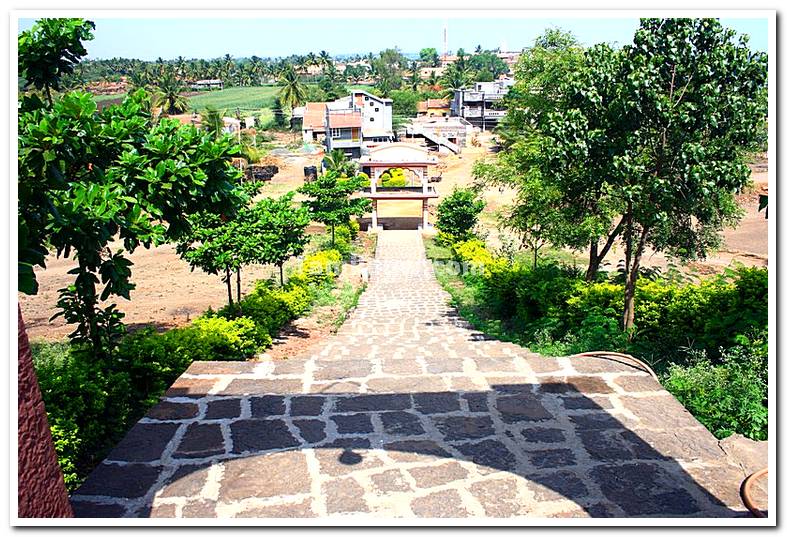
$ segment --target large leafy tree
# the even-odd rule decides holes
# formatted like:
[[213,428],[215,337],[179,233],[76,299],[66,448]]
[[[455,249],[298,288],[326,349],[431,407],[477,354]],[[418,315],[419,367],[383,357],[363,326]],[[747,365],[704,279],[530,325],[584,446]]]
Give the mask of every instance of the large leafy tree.
[[489,51],[480,51],[470,57],[467,63],[469,68],[474,74],[474,79],[479,82],[495,80],[504,74],[508,73],[509,69],[505,62],[493,52]]
[[93,38],[92,31],[95,27],[94,22],[76,18],[74,19],[41,19],[29,30],[21,33],[18,38],[18,56],[19,76],[25,80],[24,88],[34,87],[39,90],[43,90],[51,107],[53,103],[52,90],[59,91],[62,78],[74,72],[76,67],[87,52],[82,42]]
[[688,259],[701,258],[720,244],[720,230],[736,222],[740,214],[734,197],[749,180],[745,157],[767,112],[762,96],[767,83],[767,57],[749,50],[745,41],[713,19],[643,19],[632,44],[616,51],[603,44],[586,51],[581,68],[557,82],[555,97],[547,97],[543,119],[522,126],[521,146],[533,149],[521,161],[522,173],[536,173],[559,190],[555,203],[569,222],[582,222],[588,226],[591,248],[605,245],[595,254],[602,255],[616,241],[622,241],[625,255],[624,329],[634,328],[634,296],[641,263],[646,247]]
[[605,172],[600,170],[599,161],[610,161],[605,152],[591,152],[585,160],[563,170],[560,177],[551,172],[548,133],[555,114],[569,107],[569,96],[564,89],[584,66],[584,54],[573,35],[558,29],[550,29],[535,39],[534,45],[523,53],[514,69],[516,82],[506,97],[507,113],[498,131],[504,149],[497,158],[480,160],[474,166],[473,175],[485,184],[512,188],[517,193],[513,206],[504,208],[502,214],[505,227],[516,233],[533,252],[535,263],[540,248],[547,242],[559,247],[586,248],[590,244],[590,256],[587,277],[593,279],[604,256],[612,245],[617,234],[598,250],[599,237],[606,235],[617,210],[602,194],[594,179],[601,179]]
[[403,71],[408,68],[409,63],[408,59],[397,49],[388,49],[381,51],[378,57],[371,61],[371,66],[373,71],[377,78],[376,88],[378,89],[382,96],[387,97],[391,91],[400,89],[403,84]]
[[439,55],[435,48],[424,48],[420,50],[419,56],[420,62],[427,67],[438,67],[440,63]]
[[309,209],[312,219],[325,224],[331,228],[331,244],[335,244],[335,226],[347,224],[353,216],[361,216],[369,210],[371,202],[367,198],[352,197],[363,186],[364,178],[358,176],[350,177],[343,177],[336,170],[328,170],[311,182],[304,184],[298,191],[309,197],[303,204]]
[[[209,206],[232,215],[240,199],[235,185],[240,173],[229,164],[229,157],[237,152],[231,141],[210,139],[192,127],[167,120],[152,124],[147,96],[141,90],[128,97],[122,104],[98,112],[90,94],[74,92],[53,100],[51,106],[32,95],[24,95],[19,110],[18,172],[19,290],[34,295],[38,288],[33,266],[45,267],[45,255],[50,252],[73,257],[77,265],[70,273],[76,277],[74,283],[61,290],[58,304],[67,321],[77,325],[71,340],[89,345],[95,356],[105,359],[122,330],[121,315],[112,304],[103,309],[99,303],[116,295],[129,298],[132,288],[130,264],[124,252],[176,240],[189,230],[188,216]],[[27,51],[37,50],[36,40],[49,34],[33,29],[28,37]],[[67,28],[75,26],[68,19],[56,19]],[[115,249],[114,240],[122,241],[124,249]],[[47,83],[50,88],[58,87],[55,78]],[[31,59],[20,57],[21,64],[29,64]]]

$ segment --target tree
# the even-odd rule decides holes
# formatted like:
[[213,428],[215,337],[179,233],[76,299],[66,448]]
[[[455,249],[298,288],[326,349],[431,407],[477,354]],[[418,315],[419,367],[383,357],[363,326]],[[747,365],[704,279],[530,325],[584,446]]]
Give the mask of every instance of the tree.
[[534,170],[560,192],[554,204],[561,210],[563,230],[577,229],[569,239],[576,244],[584,237],[591,244],[591,260],[601,258],[616,241],[622,240],[625,256],[625,278],[623,328],[630,331],[634,326],[634,297],[642,257],[647,247],[686,259],[701,258],[720,244],[720,230],[736,222],[740,213],[733,196],[749,181],[744,156],[767,112],[762,97],[767,80],[767,57],[750,51],[742,39],[713,19],[643,19],[632,44],[616,51],[605,45],[594,46],[583,55],[582,65],[570,74],[557,77],[556,83],[540,92],[542,114],[520,118],[531,120],[520,127],[525,135],[507,153],[520,153],[520,175],[527,176]]
[[[569,107],[568,93],[564,90],[570,79],[584,68],[584,53],[573,36],[559,29],[548,29],[520,57],[514,70],[516,81],[504,100],[508,111],[498,130],[505,151],[498,154],[497,159],[477,161],[472,174],[484,184],[509,187],[517,192],[514,206],[508,209],[504,225],[517,233],[525,244],[533,250],[535,263],[539,249],[548,242],[557,247],[585,248],[590,244],[590,258],[586,276],[589,281],[594,279],[602,260],[614,243],[617,234],[599,248],[599,239],[612,228],[612,220],[619,212],[619,206],[603,194],[600,182],[593,182],[607,173],[605,167],[610,164],[609,153],[595,150],[583,161],[570,168],[564,168],[559,184],[548,165],[550,140],[547,134],[554,114]],[[600,73],[595,73],[599,81],[603,78]]]
[[442,235],[442,240],[450,242],[463,241],[471,238],[479,216],[485,206],[485,202],[478,198],[478,193],[471,189],[455,188],[452,193],[442,200],[438,206],[436,226]]
[[419,56],[420,60],[423,65],[429,67],[437,67],[440,65],[440,61],[438,53],[435,48],[424,48],[420,50]]
[[[58,305],[67,322],[78,325],[71,336],[73,342],[88,345],[94,357],[106,358],[122,330],[122,315],[113,303],[103,309],[98,304],[117,294],[128,299],[134,286],[130,280],[132,263],[124,256],[124,250],[112,251],[109,246],[114,237],[122,240],[125,251],[132,252],[141,245],[146,247],[176,240],[188,231],[188,217],[209,205],[232,215],[239,199],[235,184],[240,174],[228,162],[235,149],[231,142],[206,140],[195,128],[167,120],[152,124],[145,92],[139,91],[126,98],[120,106],[111,106],[98,113],[91,95],[81,92],[68,93],[46,105],[34,96],[25,95],[20,104],[18,127],[18,172],[19,290],[31,295],[38,291],[33,265],[43,266],[48,251],[76,259],[75,283],[61,290]],[[36,42],[26,43],[26,52],[40,50]],[[48,32],[33,32],[34,39],[47,39]],[[56,19],[66,28],[75,26],[68,19]],[[29,65],[32,58],[20,56],[20,64]],[[47,87],[58,88],[57,79],[50,79]],[[66,58],[74,54],[66,50],[62,53]]]
[[709,251],[721,245],[720,230],[741,218],[734,196],[749,182],[750,171],[745,161],[745,152],[768,113],[760,97],[767,85],[767,55],[748,50],[746,37],[735,39],[735,31],[724,29],[717,19],[643,19],[631,45],[623,48],[618,75],[619,93],[604,107],[608,114],[617,115],[622,108],[634,121],[604,133],[622,144],[617,162],[619,173],[609,177],[625,205],[624,241],[626,262],[626,282],[624,296],[623,328],[628,330],[634,327],[634,296],[642,256],[646,246],[686,259],[704,258]]
[[277,96],[279,102],[282,107],[288,107],[291,112],[291,116],[294,108],[302,105],[305,101],[306,89],[295,70],[291,66],[287,66],[279,76],[279,83],[280,89]]
[[494,81],[502,75],[508,73],[508,66],[495,53],[488,51],[483,51],[475,54],[468,59],[468,67],[474,74],[474,79],[479,82],[488,81]]
[[18,62],[19,76],[25,80],[24,89],[32,87],[44,91],[50,108],[53,104],[51,90],[60,90],[60,82],[63,77],[72,73],[82,57],[88,54],[82,43],[85,40],[92,40],[93,36],[91,31],[95,29],[95,23],[83,19],[74,18],[70,19],[39,19],[31,29],[21,33],[18,38]]
[[262,199],[255,207],[254,213],[258,219],[263,238],[259,257],[262,263],[277,265],[280,275],[280,284],[284,286],[283,264],[291,257],[302,253],[307,242],[305,230],[310,221],[309,211],[305,206],[295,207],[293,203],[294,192],[291,192],[277,199],[269,198]]
[[204,130],[215,138],[222,136],[224,127],[223,116],[220,112],[211,106],[207,106],[205,110],[201,115],[201,125]]
[[155,86],[153,104],[160,107],[163,114],[178,114],[188,110],[188,102],[186,98],[181,95],[185,88],[182,83],[178,80],[171,68],[167,68],[159,79],[155,82]]
[[305,201],[304,205],[309,208],[312,218],[331,227],[331,245],[335,245],[335,225],[348,225],[352,216],[362,216],[370,207],[371,203],[369,199],[353,197],[351,196],[363,187],[364,179],[358,176],[346,178],[341,177],[339,173],[333,170],[328,170],[311,182],[305,184],[297,191],[311,198]]
[[410,118],[417,116],[418,104],[422,99],[420,94],[414,91],[408,90],[395,90],[390,93],[390,97],[393,102],[392,111],[394,116],[399,118],[403,117]]
[[371,62],[372,69],[378,78],[377,87],[384,97],[388,96],[390,92],[401,88],[403,81],[402,73],[408,66],[408,59],[397,49],[386,49],[380,53],[379,57],[375,59]]
[[335,149],[325,155],[323,162],[323,166],[326,171],[332,171],[338,174],[340,178],[345,178],[353,176],[358,172],[358,164],[354,161],[348,158],[346,154],[341,150]]
[[444,96],[451,97],[457,91],[467,86],[470,78],[470,73],[466,68],[459,65],[457,61],[447,67],[440,81],[443,88],[443,92]]

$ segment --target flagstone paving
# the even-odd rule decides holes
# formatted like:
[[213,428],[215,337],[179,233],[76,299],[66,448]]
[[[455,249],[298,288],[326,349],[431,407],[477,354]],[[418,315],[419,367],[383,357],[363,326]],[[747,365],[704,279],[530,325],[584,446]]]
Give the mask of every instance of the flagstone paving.
[[729,460],[716,439],[647,373],[624,363],[596,358],[545,358],[515,345],[489,339],[456,316],[425,257],[418,232],[384,231],[380,235],[369,285],[352,316],[316,353],[282,361],[242,362],[194,362],[71,498],[78,517],[231,517],[298,518],[336,516],[411,517],[501,517],[744,516],[737,490],[745,472]]

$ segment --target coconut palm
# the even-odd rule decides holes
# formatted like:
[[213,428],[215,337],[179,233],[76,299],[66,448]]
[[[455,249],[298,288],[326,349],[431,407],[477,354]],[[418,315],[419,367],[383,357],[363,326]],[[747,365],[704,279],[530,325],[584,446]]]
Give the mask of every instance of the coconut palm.
[[154,106],[160,106],[163,114],[176,114],[184,112],[188,109],[188,100],[180,94],[184,91],[184,87],[171,70],[166,70],[161,78],[156,81],[153,102]]
[[332,59],[329,53],[323,50],[319,54],[319,62],[322,67],[322,72],[324,73],[327,67],[333,63]]
[[444,96],[452,96],[454,92],[461,89],[467,85],[469,78],[469,71],[465,68],[460,67],[456,62],[447,68],[441,80]]
[[279,76],[278,83],[280,88],[277,96],[282,107],[290,107],[291,115],[295,107],[300,106],[306,102],[306,87],[301,81],[299,75],[292,66],[287,66]]

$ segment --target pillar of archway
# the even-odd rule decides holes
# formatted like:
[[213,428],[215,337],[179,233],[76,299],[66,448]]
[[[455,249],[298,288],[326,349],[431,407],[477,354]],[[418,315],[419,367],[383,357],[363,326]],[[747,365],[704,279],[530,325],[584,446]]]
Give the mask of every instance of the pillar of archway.
[[378,227],[377,211],[378,199],[372,199],[371,225],[371,231],[377,231]]

